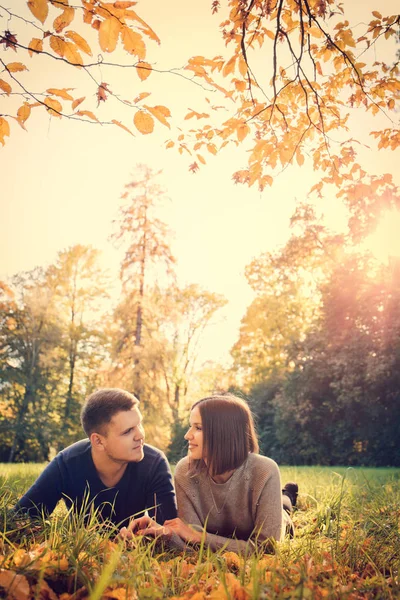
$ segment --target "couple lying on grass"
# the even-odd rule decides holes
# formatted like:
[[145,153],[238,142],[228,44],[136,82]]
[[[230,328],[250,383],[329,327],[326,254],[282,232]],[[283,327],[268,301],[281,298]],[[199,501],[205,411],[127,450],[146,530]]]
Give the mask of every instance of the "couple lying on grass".
[[188,442],[188,455],[177,464],[175,471],[175,492],[168,463],[162,451],[144,443],[144,431],[137,398],[123,390],[111,388],[98,390],[87,398],[81,413],[82,426],[89,438],[78,442],[60,452],[48,465],[33,485],[17,504],[17,509],[35,516],[51,513],[62,497],[68,507],[80,511],[87,500],[101,519],[112,523],[119,528],[121,537],[129,539],[137,535],[160,536],[173,547],[195,546],[202,541],[213,550],[224,548],[237,552],[247,552],[257,547],[267,549],[287,533],[294,535],[290,516],[297,497],[297,484],[288,483],[282,493],[279,469],[274,461],[258,454],[258,442],[251,413],[245,401],[230,394],[216,395],[202,399],[193,405],[190,416],[190,425],[185,437]]

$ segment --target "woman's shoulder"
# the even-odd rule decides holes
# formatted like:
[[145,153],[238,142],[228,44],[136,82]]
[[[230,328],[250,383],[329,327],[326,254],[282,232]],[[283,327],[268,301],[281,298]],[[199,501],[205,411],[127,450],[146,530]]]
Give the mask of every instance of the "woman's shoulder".
[[255,473],[260,474],[271,475],[279,472],[279,468],[276,462],[272,459],[266,456],[263,456],[259,454],[249,453],[247,465],[250,470]]
[[176,464],[174,471],[174,475],[175,479],[179,479],[180,478],[185,477],[188,475],[189,467],[189,460],[187,456],[183,458]]

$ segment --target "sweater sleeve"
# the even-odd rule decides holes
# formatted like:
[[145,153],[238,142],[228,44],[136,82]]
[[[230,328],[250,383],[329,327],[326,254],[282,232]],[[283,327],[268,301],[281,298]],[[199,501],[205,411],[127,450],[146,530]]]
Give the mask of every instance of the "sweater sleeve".
[[164,523],[165,519],[171,519],[176,518],[177,514],[176,502],[172,479],[171,471],[166,457],[162,454],[156,464],[150,479],[146,501],[146,505],[150,507],[148,511],[150,516],[155,519],[160,523]]
[[14,510],[21,510],[27,513],[32,517],[40,517],[43,512],[47,515],[52,513],[55,507],[62,496],[62,477],[58,461],[58,457],[55,457],[46,467],[38,478],[16,505]]

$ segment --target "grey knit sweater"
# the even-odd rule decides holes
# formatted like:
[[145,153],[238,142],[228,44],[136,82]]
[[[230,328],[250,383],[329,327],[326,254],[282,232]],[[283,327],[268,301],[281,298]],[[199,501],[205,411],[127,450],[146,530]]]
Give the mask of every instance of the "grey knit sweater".
[[205,524],[207,532],[205,542],[213,551],[223,547],[230,551],[241,552],[253,550],[255,543],[260,543],[270,538],[277,541],[281,540],[284,522],[288,518],[282,507],[281,481],[278,466],[272,459],[256,454],[249,454],[248,459],[237,469],[226,483],[217,484],[204,472],[193,475],[189,472],[189,461],[186,456],[177,465],[175,471],[175,485],[179,517],[197,529],[202,529]]

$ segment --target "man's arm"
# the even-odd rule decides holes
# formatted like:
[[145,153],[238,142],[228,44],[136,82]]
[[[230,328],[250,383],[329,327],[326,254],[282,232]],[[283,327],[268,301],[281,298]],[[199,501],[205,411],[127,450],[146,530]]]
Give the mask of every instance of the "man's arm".
[[57,457],[49,463],[39,477],[15,506],[15,510],[27,513],[32,517],[40,517],[42,513],[51,514],[60,498],[62,494],[61,475]]
[[148,484],[148,488],[146,500],[149,515],[156,521],[162,525],[166,519],[173,519],[177,517],[177,512],[175,494],[173,486],[171,471],[166,457],[162,454],[156,464]]

